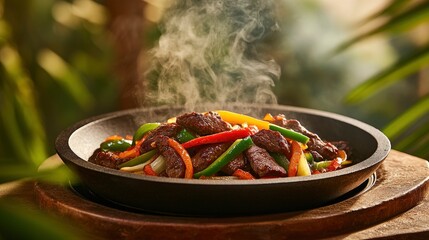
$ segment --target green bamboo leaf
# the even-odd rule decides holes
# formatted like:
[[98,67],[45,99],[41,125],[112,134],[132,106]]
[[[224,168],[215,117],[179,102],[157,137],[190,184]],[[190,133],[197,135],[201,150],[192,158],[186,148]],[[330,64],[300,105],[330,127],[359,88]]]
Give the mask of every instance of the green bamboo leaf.
[[392,145],[394,149],[412,154],[415,156],[420,157],[424,159],[429,159],[429,148],[428,150],[429,142],[429,130],[427,126],[429,126],[429,122],[425,122],[426,126],[421,126],[418,128],[413,129],[412,133],[405,137],[400,143]]
[[17,94],[13,97],[15,97],[15,110],[17,114],[21,120],[22,125],[21,126],[20,145],[24,145],[26,149],[24,153],[27,158],[32,161],[35,165],[39,165],[48,156],[46,150],[46,135],[44,130],[43,125],[36,107],[34,103],[36,101],[34,96],[25,96]]
[[5,139],[9,143],[12,148],[7,151],[13,152],[17,158],[16,161],[29,162],[25,155],[26,150],[25,145],[22,144],[22,137],[21,130],[18,119],[17,120],[14,104],[14,102],[9,100],[14,98],[9,95],[13,94],[13,91],[6,91],[10,89],[5,85],[4,94],[1,95],[3,102],[2,100],[1,115],[1,122],[3,122],[6,127],[4,127],[5,133],[4,131]]
[[395,138],[409,128],[412,124],[425,115],[429,112],[429,95],[417,101],[418,102],[405,112],[386,126],[383,130],[387,137],[391,138]]
[[0,44],[4,44],[9,37],[10,37],[11,31],[10,27],[7,23],[7,22],[0,18]]
[[1,164],[0,167],[3,171],[0,171],[0,184],[16,180],[23,179],[30,179],[35,180],[57,184],[64,184],[70,182],[76,182],[77,178],[69,169],[66,165],[60,165],[49,169],[39,170],[34,165],[26,164],[22,164],[12,163],[10,164]]
[[[411,151],[415,150],[417,146],[420,146],[423,140],[429,136],[429,123],[425,122],[418,127],[413,129],[413,131],[405,137],[403,138],[395,144],[394,143],[394,148],[398,150],[406,152],[407,151]],[[397,139],[390,139],[394,141]]]
[[386,69],[365,81],[359,85],[347,94],[345,101],[349,103],[356,103],[361,101],[371,95],[381,90],[411,74],[416,72],[423,67],[429,65],[429,45],[424,48],[419,50],[414,53],[409,57],[404,58],[400,59],[395,63]]
[[386,16],[391,16],[396,14],[402,10],[406,5],[410,3],[410,1],[408,0],[392,0],[382,8],[378,11],[373,14],[370,15],[363,20],[357,25],[362,25],[370,22],[378,18]]
[[392,18],[383,24],[373,29],[356,36],[353,38],[339,45],[333,52],[336,53],[343,51],[353,45],[377,34],[389,32],[395,32],[408,31],[412,28],[416,26],[429,20],[429,2],[424,2],[413,7]]
[[68,92],[83,109],[87,109],[92,106],[95,100],[91,93],[80,78],[77,72],[72,69],[70,65],[54,52],[48,49],[44,49],[39,52],[37,60],[39,65],[48,73],[52,76],[52,79],[57,81]]
[[29,77],[23,66],[21,57],[16,49],[8,44],[4,44],[0,49],[0,63],[5,70],[5,74],[1,88],[5,90],[3,96],[2,117],[1,115],[2,122],[6,123],[6,137],[11,143],[12,149],[19,158],[18,160],[22,162],[31,162],[38,166],[47,156],[45,151],[46,147],[45,133],[42,124],[37,108],[33,82]]
[[66,224],[65,222],[50,215],[49,216],[42,212],[16,201],[0,199],[0,238],[3,239],[68,239],[82,239],[83,235],[83,231]]
[[416,149],[412,152],[414,155],[422,158],[428,160],[429,158],[429,151],[428,147],[429,143],[429,132],[428,134],[427,132],[425,137],[420,139],[420,143]]
[[34,165],[26,164],[21,164],[13,163],[11,164],[4,164],[0,165],[2,170],[1,172],[0,170],[0,183],[4,183],[20,179],[26,178],[33,177],[37,174],[37,170],[35,166]]

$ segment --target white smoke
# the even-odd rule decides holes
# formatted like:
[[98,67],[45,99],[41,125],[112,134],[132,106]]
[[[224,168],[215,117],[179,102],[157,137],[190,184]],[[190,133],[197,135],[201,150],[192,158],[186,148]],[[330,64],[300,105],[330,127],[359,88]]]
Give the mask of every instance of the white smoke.
[[262,40],[266,35],[277,29],[274,11],[275,7],[273,1],[261,0],[225,0],[221,1],[179,0],[172,4],[170,8],[165,12],[161,26],[162,33],[157,46],[150,51],[147,60],[150,65],[144,77],[144,90],[140,93],[145,105],[171,105],[180,104],[190,109],[199,104],[214,103],[224,104],[231,103],[250,103],[273,104],[278,102],[272,90],[275,80],[279,78],[280,68],[273,60],[264,58],[257,51],[256,44]]

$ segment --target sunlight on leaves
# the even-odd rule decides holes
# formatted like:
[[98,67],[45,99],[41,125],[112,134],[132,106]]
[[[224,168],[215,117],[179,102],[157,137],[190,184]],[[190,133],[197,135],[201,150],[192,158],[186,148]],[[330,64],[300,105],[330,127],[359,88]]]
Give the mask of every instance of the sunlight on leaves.
[[410,3],[410,1],[408,0],[396,0],[391,3],[386,5],[385,7],[381,9],[377,12],[373,14],[361,21],[358,25],[364,25],[364,24],[385,16],[391,16],[396,14],[402,10],[405,6],[406,5]]
[[44,49],[39,52],[37,60],[41,67],[51,75],[53,79],[59,82],[63,87],[64,85],[64,90],[68,91],[69,93],[82,108],[88,108],[93,105],[94,100],[92,95],[79,78],[78,74],[74,72],[72,68],[58,55],[52,51],[48,49]]
[[426,115],[429,111],[429,96],[425,96],[427,97],[423,98],[417,103],[399,117],[397,118],[387,126],[384,128],[383,132],[389,137],[394,138],[396,137],[410,127],[415,122],[422,117]]
[[30,165],[22,164],[1,164],[2,171],[0,173],[0,184],[21,179],[35,180],[40,181],[56,184],[66,184],[77,181],[77,177],[70,171],[68,167],[64,165],[60,165],[55,167],[43,170],[38,170],[37,168]]
[[40,164],[47,156],[44,146],[45,136],[44,132],[36,104],[35,95],[33,91],[34,88],[31,80],[23,68],[20,57],[17,51],[9,45],[5,44],[0,48],[0,62],[3,66],[7,74],[3,87],[5,96],[10,100],[6,101],[1,111],[2,120],[9,126],[6,128],[8,139],[13,142],[12,146],[21,159],[27,162],[36,165]]
[[354,37],[348,41],[344,42],[335,49],[334,52],[339,52],[343,51],[348,48],[357,43],[367,39],[375,35],[382,33],[395,33],[399,32],[408,31],[412,28],[424,23],[427,23],[429,19],[429,2],[422,2],[424,3],[415,6],[393,17],[387,21],[383,24],[371,30]]
[[94,24],[104,25],[107,21],[107,13],[104,7],[98,3],[94,1],[88,0],[75,0],[72,6],[72,13],[77,16],[90,22]]
[[[425,34],[427,31],[427,26],[429,23],[429,0],[416,1],[392,0],[383,8],[360,22],[361,26],[379,20],[387,19],[383,23],[372,29],[362,33],[339,45],[335,50],[336,54],[349,48],[353,45],[368,39],[376,35],[383,35],[391,39],[401,33],[402,37],[411,36],[410,32],[421,26],[426,26]],[[428,115],[429,109],[429,97],[427,92],[416,90],[413,97],[420,99],[412,105],[400,115],[385,126],[383,132],[389,137],[392,142],[393,148],[399,150],[424,158],[429,158],[429,152],[425,146],[429,143],[429,131],[427,125],[429,125]],[[359,103],[380,92],[390,86],[396,83],[403,82],[410,79],[415,80],[415,76],[429,65],[429,47],[428,38],[424,36],[420,37],[418,42],[412,45],[416,48],[412,54],[406,54],[395,63],[382,70],[377,74],[367,79],[349,92],[345,99],[346,103]],[[425,85],[428,80],[427,78],[419,77],[417,85],[419,88]],[[397,45],[398,51],[401,51],[401,47]]]
[[76,16],[76,15],[72,13],[72,4],[68,2],[64,1],[58,1],[53,5],[52,10],[52,15],[55,20],[63,25],[71,28],[75,28],[79,25],[80,21],[80,18]]
[[400,150],[404,150],[409,149],[413,151],[414,151],[421,146],[425,145],[426,153],[429,151],[429,149],[427,149],[428,144],[427,143],[429,140],[428,138],[429,134],[429,124],[420,124],[423,125],[418,128],[415,128],[415,129],[412,133],[408,135],[408,137],[403,139],[396,144],[395,145],[396,148]]
[[348,93],[345,100],[350,103],[356,103],[361,101],[365,99],[379,91],[403,79],[409,75],[415,73],[423,67],[427,65],[429,61],[429,46],[423,49],[418,51],[412,56],[408,58],[399,60],[395,63],[383,71],[379,73],[373,77],[368,79],[360,85],[352,90]]

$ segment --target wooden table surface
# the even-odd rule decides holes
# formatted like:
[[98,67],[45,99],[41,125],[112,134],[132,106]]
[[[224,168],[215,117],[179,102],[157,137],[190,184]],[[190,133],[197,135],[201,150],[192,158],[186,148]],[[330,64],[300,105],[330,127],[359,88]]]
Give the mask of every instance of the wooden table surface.
[[[398,151],[392,150],[388,157],[382,165],[386,164],[398,166],[403,165],[404,169],[408,168],[408,177],[401,175],[401,171],[396,172],[389,170],[392,178],[399,179],[403,178],[405,183],[409,179],[413,181],[413,174],[409,172],[417,169],[421,169],[418,174],[426,174],[427,176],[417,182],[413,183],[416,189],[409,189],[407,194],[412,193],[416,197],[410,196],[413,198],[398,196],[396,203],[402,205],[410,201],[418,203],[407,211],[398,214],[387,220],[380,223],[376,223],[362,229],[345,233],[335,236],[327,237],[330,239],[429,239],[429,167],[427,161]],[[0,198],[22,201],[28,208],[40,208],[40,199],[36,196],[34,188],[35,183],[31,181],[25,181],[21,180],[0,185]],[[89,232],[88,235],[90,239],[103,239],[107,237],[103,236],[96,236]],[[390,210],[376,207],[378,214],[382,213]],[[275,239],[267,234],[264,239]],[[394,186],[392,186],[392,191],[399,191]],[[320,211],[317,209],[308,212],[315,212]],[[180,240],[180,237],[175,238]]]

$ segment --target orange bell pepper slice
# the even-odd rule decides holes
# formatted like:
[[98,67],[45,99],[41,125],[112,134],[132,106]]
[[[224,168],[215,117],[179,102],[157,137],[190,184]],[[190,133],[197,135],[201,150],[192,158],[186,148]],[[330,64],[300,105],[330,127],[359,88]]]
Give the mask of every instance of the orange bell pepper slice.
[[193,178],[193,172],[194,172],[191,158],[185,148],[179,143],[173,139],[169,138],[168,141],[169,146],[173,148],[179,155],[182,159],[185,165],[185,174],[184,178],[190,179]]
[[291,155],[290,162],[288,170],[288,177],[292,177],[297,175],[298,170],[298,166],[301,156],[303,153],[303,152],[299,143],[295,141],[291,141],[291,146],[292,144],[291,151],[292,152]]

